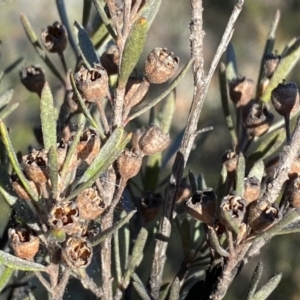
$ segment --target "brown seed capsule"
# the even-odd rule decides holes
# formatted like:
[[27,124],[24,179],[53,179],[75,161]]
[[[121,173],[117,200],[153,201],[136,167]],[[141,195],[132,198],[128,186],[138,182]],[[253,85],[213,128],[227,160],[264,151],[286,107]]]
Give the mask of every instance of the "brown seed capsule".
[[31,153],[22,157],[22,162],[21,166],[25,171],[29,178],[31,180],[36,184],[41,184],[45,183],[48,179],[49,178],[47,165],[48,163],[47,153],[43,150],[39,151],[33,149]]
[[253,104],[250,109],[248,113],[247,117],[244,123],[245,126],[248,134],[248,136],[252,138],[261,136],[268,131],[274,119],[274,116],[268,111],[266,107],[262,107],[258,104]]
[[161,129],[156,125],[152,124],[147,128],[139,140],[139,146],[144,155],[154,155],[152,154],[158,153],[166,149],[170,143],[170,137],[168,133],[163,133]]
[[68,42],[68,36],[66,28],[61,24],[59,22],[55,22],[52,26],[48,26],[47,28],[42,30],[41,36],[41,40],[43,45],[49,52],[56,53],[63,53],[67,46]]
[[247,204],[247,205],[253,202],[259,198],[260,194],[261,184],[257,177],[253,176],[255,177],[245,178],[244,183],[244,193],[243,198],[246,200]]
[[135,153],[129,150],[125,149],[125,150],[118,158],[117,162],[118,166],[118,170],[120,174],[123,179],[127,180],[137,175],[142,165],[142,157],[141,153]]
[[222,202],[220,208],[220,222],[224,224],[224,226],[228,227],[231,229],[239,228],[241,225],[243,223],[246,211],[246,201],[241,196],[234,194],[230,194],[222,199]]
[[230,97],[233,103],[234,103],[239,107],[245,106],[250,102],[253,97],[255,90],[255,86],[253,80],[245,77],[239,77],[232,80],[229,84],[229,91]]
[[179,57],[173,57],[173,52],[169,53],[168,52],[167,48],[163,48],[157,47],[152,50],[148,56],[147,60],[145,61],[144,68],[144,75],[147,80],[151,83],[156,84],[160,84],[165,82],[173,76],[176,72],[178,68],[179,62]]
[[284,194],[287,200],[291,205],[294,208],[300,208],[300,177],[298,176],[295,178],[287,183]]
[[120,58],[119,51],[116,45],[111,45],[102,55],[100,58],[101,63],[102,65],[106,70],[108,74],[108,75],[117,74],[118,72],[118,67]]
[[281,56],[280,55],[272,54],[267,54],[264,60],[264,65],[263,65],[265,76],[270,79],[272,76],[281,58]]
[[26,66],[20,70],[19,75],[20,73],[20,78],[22,83],[29,91],[37,93],[40,96],[45,83],[46,82],[44,70],[38,65],[29,65],[31,66]]
[[[15,192],[19,198],[26,200],[31,200],[31,198],[28,194],[24,188],[22,184],[16,175],[12,175],[10,179],[12,185]],[[29,180],[28,179],[28,183],[30,188],[36,195],[40,195],[40,191],[39,189],[33,181]]]
[[186,210],[190,215],[198,220],[211,226],[213,225],[215,220],[217,208],[217,201],[216,196],[213,190],[213,189],[210,188],[202,191],[197,191],[186,203]]
[[80,141],[77,146],[77,152],[78,158],[90,164],[94,159],[96,157],[100,150],[101,142],[98,134],[94,131],[90,129],[86,129],[88,130],[85,130],[80,138]]
[[98,192],[95,188],[91,187],[86,189],[83,192],[77,196],[76,201],[77,207],[79,211],[79,217],[83,219],[88,221],[97,219],[104,211],[106,207],[104,202],[101,198]]
[[156,218],[160,210],[161,205],[162,207],[163,200],[162,196],[158,193],[147,192],[141,200],[141,213],[144,217],[145,223],[149,223],[150,222]]
[[67,234],[72,235],[76,235],[81,236],[85,234],[87,229],[87,223],[83,220],[80,219],[79,215],[79,211],[75,202],[62,202],[56,204],[52,209],[48,217],[48,222],[51,227],[58,230],[63,230]]
[[226,168],[228,175],[232,176],[231,177],[235,176],[237,165],[238,160],[238,156],[236,152],[231,150],[227,150],[223,155],[222,157],[222,161]]
[[81,237],[69,237],[66,242],[64,246],[62,251],[62,255],[67,265],[72,268],[85,268],[90,264],[92,257],[92,247],[88,242],[87,240]]
[[34,256],[35,256],[39,249],[39,237],[35,236],[33,232],[26,228],[18,227],[14,229],[10,228],[8,233],[10,241],[10,244],[13,249],[15,255],[20,258],[29,260],[33,260]]
[[283,83],[279,83],[277,87],[276,88],[272,90],[271,96],[271,100],[274,107],[278,113],[279,114],[283,116],[289,116],[295,114],[299,109],[299,92],[296,84],[292,82],[287,84],[284,81]]
[[273,225],[271,224],[273,224],[281,219],[281,214],[276,204],[272,204],[265,201],[261,201],[257,200],[257,201],[251,203],[249,207],[249,210],[248,223],[253,232],[260,232],[267,229]]
[[84,98],[87,102],[92,102],[101,101],[108,95],[109,91],[108,76],[106,70],[99,64],[94,64],[94,67],[89,70],[82,66],[78,72],[74,76],[75,81],[78,89],[81,93]]

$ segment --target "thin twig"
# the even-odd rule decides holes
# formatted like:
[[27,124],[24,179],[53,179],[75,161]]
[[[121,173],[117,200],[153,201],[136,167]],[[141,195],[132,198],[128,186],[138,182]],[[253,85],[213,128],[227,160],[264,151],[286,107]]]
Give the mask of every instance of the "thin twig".
[[104,133],[107,135],[110,131],[109,123],[108,122],[105,112],[105,110],[104,110],[102,101],[96,101],[96,103],[100,116],[101,121],[104,129]]
[[124,1],[123,16],[123,24],[122,33],[123,39],[127,39],[126,38],[128,35],[130,30],[131,8],[132,4],[132,0],[126,0]]

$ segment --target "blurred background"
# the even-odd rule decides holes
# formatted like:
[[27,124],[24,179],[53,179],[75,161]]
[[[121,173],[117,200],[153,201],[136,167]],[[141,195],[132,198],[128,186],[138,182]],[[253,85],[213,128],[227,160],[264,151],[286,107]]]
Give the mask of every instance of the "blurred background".
[[[27,91],[20,82],[18,70],[26,64],[39,64],[44,67],[54,95],[55,102],[59,108],[63,98],[63,92],[58,81],[52,75],[29,43],[20,22],[20,12],[25,13],[38,35],[41,30],[59,19],[54,0],[11,0],[4,4],[0,5],[0,37],[2,41],[0,67],[1,71],[18,58],[23,57],[21,65],[1,81],[0,94],[9,88],[14,88],[13,102],[20,102],[19,107],[7,121],[15,149],[26,152],[29,145],[37,146],[31,127],[39,125],[39,101],[38,96]],[[257,80],[260,61],[269,27],[276,10],[281,9],[281,19],[274,48],[280,53],[283,49],[286,43],[294,37],[300,35],[300,0],[283,1],[277,0],[261,0],[259,1],[245,1],[244,8],[236,24],[232,42],[236,52],[239,74]],[[258,260],[263,259],[265,266],[262,282],[266,280],[276,272],[283,272],[283,278],[279,286],[269,299],[288,299],[293,300],[300,299],[300,242],[298,233],[290,236],[274,238],[263,250],[260,256],[247,265],[229,290],[225,299],[244,299],[246,294],[250,278]],[[199,128],[212,125],[214,130],[199,137],[191,156],[186,170],[191,169],[195,174],[202,172],[209,187],[216,187],[221,167],[221,157],[224,152],[231,147],[229,137],[220,108],[220,95],[218,87],[218,76],[214,75],[199,123]],[[161,8],[150,30],[146,45],[141,59],[142,63],[150,51],[155,47],[166,47],[180,57],[180,68],[189,60],[190,54],[189,30],[190,14],[190,2],[185,0],[162,1]],[[209,66],[222,35],[233,7],[236,1],[230,0],[204,0],[204,15],[205,45],[204,50],[206,71]],[[193,92],[193,80],[190,72],[179,85],[177,91],[176,108],[171,136],[173,138],[184,128]],[[65,0],[70,24],[82,20],[82,0]],[[9,217],[9,208],[1,204],[0,217],[3,225]],[[69,69],[75,66],[75,56],[69,48],[66,57]],[[287,79],[299,83],[299,64]],[[148,115],[142,115],[139,120],[140,124],[147,125]],[[60,62],[57,56],[49,53],[49,57],[60,67]],[[4,230],[2,225],[0,233]]]

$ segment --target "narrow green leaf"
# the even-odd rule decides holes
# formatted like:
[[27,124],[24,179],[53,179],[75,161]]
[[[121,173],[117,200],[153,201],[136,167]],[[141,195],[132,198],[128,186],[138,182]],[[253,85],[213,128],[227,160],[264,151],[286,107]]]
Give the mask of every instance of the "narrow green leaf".
[[147,164],[145,170],[145,174],[144,178],[147,179],[143,181],[144,190],[155,190],[159,181],[159,175],[161,168],[162,153],[160,152],[148,157]]
[[230,42],[227,47],[226,54],[226,64],[225,75],[228,81],[231,81],[235,79],[238,75],[236,59],[234,48],[231,42]]
[[191,232],[190,224],[187,218],[184,218],[182,222],[181,221],[180,233],[181,237],[181,241],[185,258],[187,259],[189,258],[192,245]]
[[265,168],[264,164],[262,160],[258,160],[253,166],[250,171],[248,175],[248,178],[255,177],[260,181],[261,181],[264,174],[264,168]]
[[141,298],[143,300],[151,300],[150,296],[149,296],[147,291],[144,285],[136,273],[133,273],[132,276],[133,281],[132,284],[138,294]]
[[146,229],[142,227],[140,230],[134,245],[129,263],[127,270],[126,270],[123,278],[122,287],[125,288],[128,286],[131,277],[135,269],[138,265],[142,259],[146,242],[147,241],[148,233],[147,229]]
[[88,34],[81,24],[80,24],[76,21],[75,20],[74,27],[74,31],[75,33],[77,46],[84,62],[88,69],[91,69],[94,65],[94,63],[100,63],[99,57],[97,54],[92,42],[91,41]]
[[4,120],[5,118],[11,114],[14,110],[18,108],[19,104],[20,103],[15,103],[10,106],[6,106],[0,113],[0,119]]
[[117,284],[119,285],[121,282],[122,275],[121,260],[120,250],[119,237],[119,232],[120,231],[116,230],[113,236],[113,249],[114,255],[115,269]]
[[237,135],[235,130],[233,121],[229,108],[228,90],[228,86],[227,82],[228,80],[226,76],[226,70],[225,66],[222,62],[220,65],[219,72],[219,81],[221,96],[221,102],[222,106],[223,114],[225,118],[226,124],[231,137],[233,147],[237,145]]
[[280,19],[280,12],[278,9],[275,14],[272,22],[270,28],[265,46],[263,54],[261,60],[259,74],[258,79],[257,92],[257,94],[260,87],[259,86],[259,82],[260,84],[263,78],[264,70],[263,68],[265,60],[266,55],[271,54],[273,50],[274,46],[276,33],[277,29]]
[[27,193],[28,193],[33,200],[37,201],[38,199],[37,195],[34,193],[30,187],[26,178],[22,171],[16,156],[15,152],[11,143],[7,129],[5,125],[1,119],[0,122],[0,131],[2,139],[3,142],[7,152],[8,156],[13,168],[14,169],[22,184]]
[[99,128],[97,124],[91,115],[80,94],[80,93],[77,88],[75,83],[74,78],[72,73],[70,73],[70,79],[73,90],[75,94],[75,96],[82,110],[84,115],[91,125],[92,127],[96,129],[99,134],[101,138],[101,139],[105,139],[106,137],[102,131]]
[[243,196],[244,192],[244,186],[245,170],[246,166],[245,165],[245,159],[242,153],[239,153],[237,168],[236,175],[236,191],[238,195]]
[[240,233],[240,230],[238,225],[237,224],[236,219],[232,217],[233,216],[229,213],[230,212],[225,210],[222,212],[223,216],[223,217],[226,221],[231,230],[237,235],[241,234]]
[[267,299],[269,295],[273,292],[278,285],[282,277],[282,273],[278,273],[270,278],[266,284],[261,287],[257,293],[253,296],[251,300],[263,300]]
[[125,123],[127,124],[129,121],[139,116],[153,107],[162,100],[177,86],[180,81],[185,75],[191,66],[193,62],[192,58],[185,66],[173,81],[173,82],[166,87],[158,96],[153,99],[148,103],[130,116],[127,119]]
[[129,221],[136,212],[136,210],[132,210],[134,211],[129,212],[126,216],[117,222],[115,222],[113,226],[107,229],[102,232],[97,236],[93,237],[90,242],[91,242],[92,246],[95,246],[99,244],[105,239],[113,234],[114,234],[115,231],[118,230]]
[[192,192],[193,194],[197,192],[196,191],[198,190],[198,187],[196,179],[192,171],[190,169],[188,175],[188,176],[191,187]]
[[13,89],[9,89],[0,96],[0,110],[10,102],[12,98],[14,91]]
[[208,230],[207,235],[208,241],[209,241],[211,246],[218,254],[222,256],[227,257],[229,256],[229,254],[225,249],[221,247],[218,237],[215,231],[212,227],[208,226]]
[[13,206],[17,200],[17,198],[11,194],[12,188],[9,175],[5,168],[0,163],[0,179],[1,177],[0,184],[0,193],[9,205],[9,206]]
[[218,183],[217,194],[217,198],[220,205],[221,200],[225,195],[226,186],[227,176],[227,170],[225,165],[222,165],[222,167]]
[[140,17],[144,17],[147,20],[149,29],[158,11],[161,4],[161,0],[149,0],[151,1],[146,1],[144,5],[140,11],[139,15]]
[[57,138],[56,135],[56,124],[53,97],[49,86],[47,82],[46,82],[43,88],[41,95],[40,105],[41,117],[41,123],[42,131],[43,135],[44,147],[46,151],[50,151],[49,150],[51,146],[56,147]]
[[103,44],[108,38],[109,37],[109,33],[106,27],[102,22],[97,28],[91,37],[91,41],[95,49],[96,49],[100,48]]
[[88,23],[91,10],[92,4],[92,0],[84,0],[83,3],[83,11],[82,20],[82,24],[84,28],[87,28]]
[[11,72],[13,70],[23,61],[23,57],[21,57],[19,58],[7,67],[5,68],[4,72],[4,76]]
[[129,77],[136,66],[144,47],[147,35],[148,29],[148,21],[144,18],[139,18],[133,25],[130,32],[128,37],[125,43],[121,62],[120,66],[118,87],[125,88]]
[[258,145],[257,149],[253,150],[251,154],[250,154],[248,158],[248,162],[250,165],[257,161],[261,159],[264,159],[269,156],[276,152],[284,143],[286,138],[286,134],[284,129],[280,128],[272,133],[264,140]]
[[1,263],[6,266],[15,270],[30,271],[41,271],[48,272],[47,267],[44,266],[40,264],[34,262],[21,259],[12,255],[1,250],[0,251],[0,263]]
[[1,274],[0,279],[0,294],[1,292],[1,291],[5,288],[7,284],[10,280],[15,270],[11,268],[5,268],[4,272]]
[[58,195],[58,171],[57,156],[57,152],[56,147],[51,146],[49,150],[48,157],[49,161],[48,166],[49,173],[50,175],[52,199],[57,199]]
[[254,295],[260,279],[262,275],[263,269],[263,263],[260,261],[257,265],[252,276],[252,277],[249,288],[247,295],[247,299],[245,300],[252,300],[253,295]]
[[171,286],[169,300],[178,300],[180,295],[180,281],[178,277],[176,277]]
[[29,21],[25,15],[21,13],[21,21],[27,35],[34,48],[39,55],[41,57],[52,72],[64,85],[65,81],[63,77],[57,69],[56,67],[51,61],[48,57],[45,51],[39,41]]
[[203,190],[207,188],[207,185],[204,177],[200,172],[197,177],[197,182],[198,188],[199,190]]
[[300,38],[298,38],[291,47],[287,50],[285,54],[281,59],[277,66],[271,79],[268,85],[261,98],[262,102],[266,103],[270,101],[271,93],[274,88],[285,79],[289,73],[294,67],[298,61],[300,57]]

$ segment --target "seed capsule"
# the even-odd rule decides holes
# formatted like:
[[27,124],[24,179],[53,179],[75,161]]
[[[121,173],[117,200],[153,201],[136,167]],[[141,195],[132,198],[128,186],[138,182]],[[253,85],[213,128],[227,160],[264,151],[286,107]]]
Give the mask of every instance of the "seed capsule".
[[22,83],[29,91],[37,93],[40,96],[45,83],[46,82],[44,70],[38,65],[28,65],[30,66],[26,66],[20,70],[19,75],[20,73],[20,78]]
[[147,192],[141,200],[141,213],[144,217],[145,223],[149,223],[150,222],[156,218],[159,212],[163,202],[163,199],[161,195],[157,193]]
[[253,97],[255,89],[255,86],[253,80],[245,77],[238,77],[229,83],[229,94],[232,101],[234,103],[238,106],[237,107],[245,106],[250,102]]
[[244,193],[243,198],[246,200],[247,204],[247,205],[253,202],[258,199],[260,195],[260,191],[261,185],[260,181],[254,176],[255,177],[245,178],[244,183]]
[[118,166],[118,170],[120,174],[123,179],[127,180],[137,175],[142,165],[142,155],[139,153],[135,153],[126,149],[118,158],[117,162]]
[[[28,194],[24,188],[22,184],[16,175],[12,175],[10,180],[14,190],[18,197],[25,200],[31,200],[31,198]],[[28,183],[31,190],[37,195],[41,194],[40,193],[39,189],[36,184],[33,181],[29,180],[28,179]]]
[[111,45],[102,55],[100,59],[102,65],[106,70],[108,74],[108,75],[117,74],[118,72],[118,68],[120,57],[118,49],[116,45]]
[[264,65],[263,65],[265,76],[270,79],[272,76],[277,66],[280,61],[281,57],[280,55],[269,54],[265,57],[264,61]]

